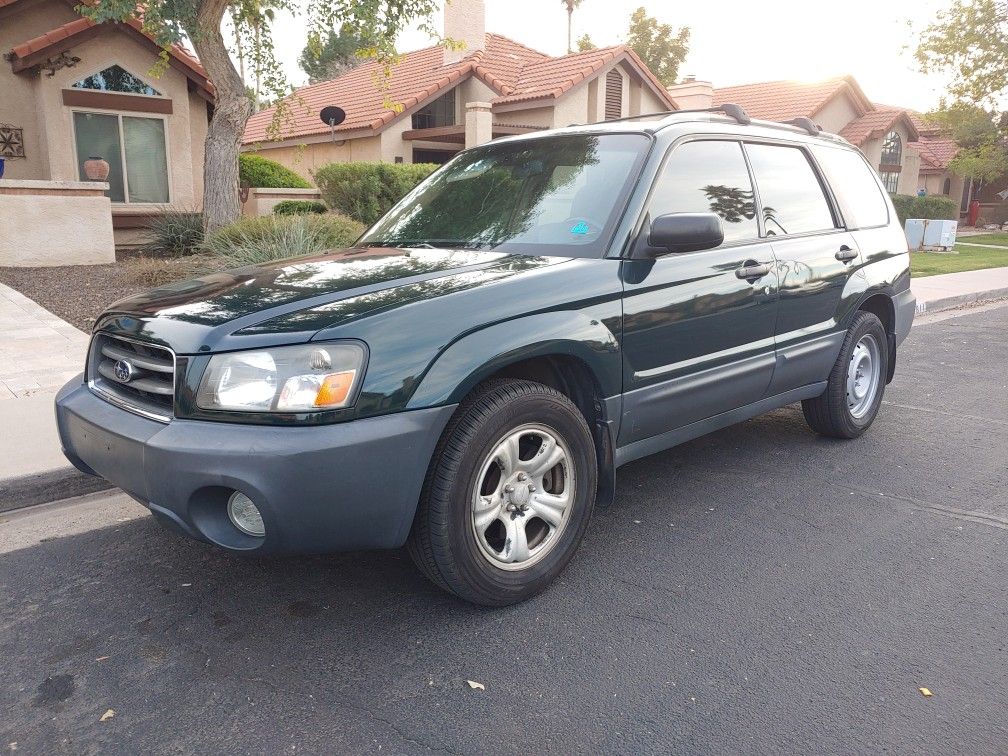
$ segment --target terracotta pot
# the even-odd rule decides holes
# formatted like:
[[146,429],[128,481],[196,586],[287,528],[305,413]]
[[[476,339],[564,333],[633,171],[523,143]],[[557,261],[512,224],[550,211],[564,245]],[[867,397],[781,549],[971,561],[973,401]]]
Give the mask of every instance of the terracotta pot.
[[109,163],[100,157],[91,156],[83,163],[85,175],[92,181],[104,181],[108,178],[110,171],[110,167]]

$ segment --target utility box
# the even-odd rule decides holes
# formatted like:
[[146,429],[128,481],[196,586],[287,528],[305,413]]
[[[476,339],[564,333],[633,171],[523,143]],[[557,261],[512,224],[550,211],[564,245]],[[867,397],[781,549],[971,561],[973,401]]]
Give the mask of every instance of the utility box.
[[949,220],[907,219],[905,223],[905,233],[909,248],[914,251],[918,251],[926,249],[937,249],[950,250],[956,243],[957,221]]

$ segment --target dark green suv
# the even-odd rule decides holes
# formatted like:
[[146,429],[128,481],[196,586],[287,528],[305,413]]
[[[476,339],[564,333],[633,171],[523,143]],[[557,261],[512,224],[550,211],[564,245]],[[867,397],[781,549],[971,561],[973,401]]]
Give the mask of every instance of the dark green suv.
[[723,106],[720,112],[680,112],[557,130],[494,142],[459,154],[401,201],[350,249],[216,274],[154,290],[119,302],[97,320],[85,373],[62,390],[55,403],[65,455],[79,468],[116,483],[173,528],[238,553],[310,552],[406,546],[430,580],[470,601],[494,606],[517,602],[544,588],[568,564],[585,532],[594,504],[611,500],[619,465],[799,400],[809,425],[817,433],[847,439],[861,435],[875,418],[915,311],[905,237],[878,178],[856,149],[805,120],[789,125],[750,121],[739,107]]

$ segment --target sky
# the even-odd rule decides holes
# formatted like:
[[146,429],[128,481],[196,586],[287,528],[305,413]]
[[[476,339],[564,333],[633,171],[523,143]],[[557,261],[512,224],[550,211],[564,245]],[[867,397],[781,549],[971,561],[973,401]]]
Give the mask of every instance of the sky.
[[[715,87],[782,79],[813,82],[845,74],[853,75],[872,101],[924,111],[936,106],[947,82],[940,76],[920,74],[912,55],[916,34],[938,10],[948,6],[950,0],[847,0],[843,2],[816,2],[793,0],[674,2],[666,0],[584,0],[574,14],[574,39],[587,32],[597,47],[624,42],[630,14],[641,5],[661,22],[691,28],[690,52],[678,74],[711,81]],[[486,0],[487,29],[556,56],[566,51],[566,12],[560,0]],[[296,63],[305,42],[306,28],[303,19],[285,15],[274,25],[274,42],[290,83],[304,84],[307,78]],[[401,34],[396,45],[400,53],[432,44],[429,37],[413,28]]]

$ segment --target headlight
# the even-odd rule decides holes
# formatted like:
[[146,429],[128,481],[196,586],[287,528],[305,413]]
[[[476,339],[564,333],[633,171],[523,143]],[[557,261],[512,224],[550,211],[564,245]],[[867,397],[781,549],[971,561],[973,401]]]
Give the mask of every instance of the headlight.
[[204,373],[196,398],[196,405],[203,409],[254,412],[300,412],[329,410],[347,407],[361,378],[365,356],[364,346],[351,342],[310,344],[215,355],[211,359]]

